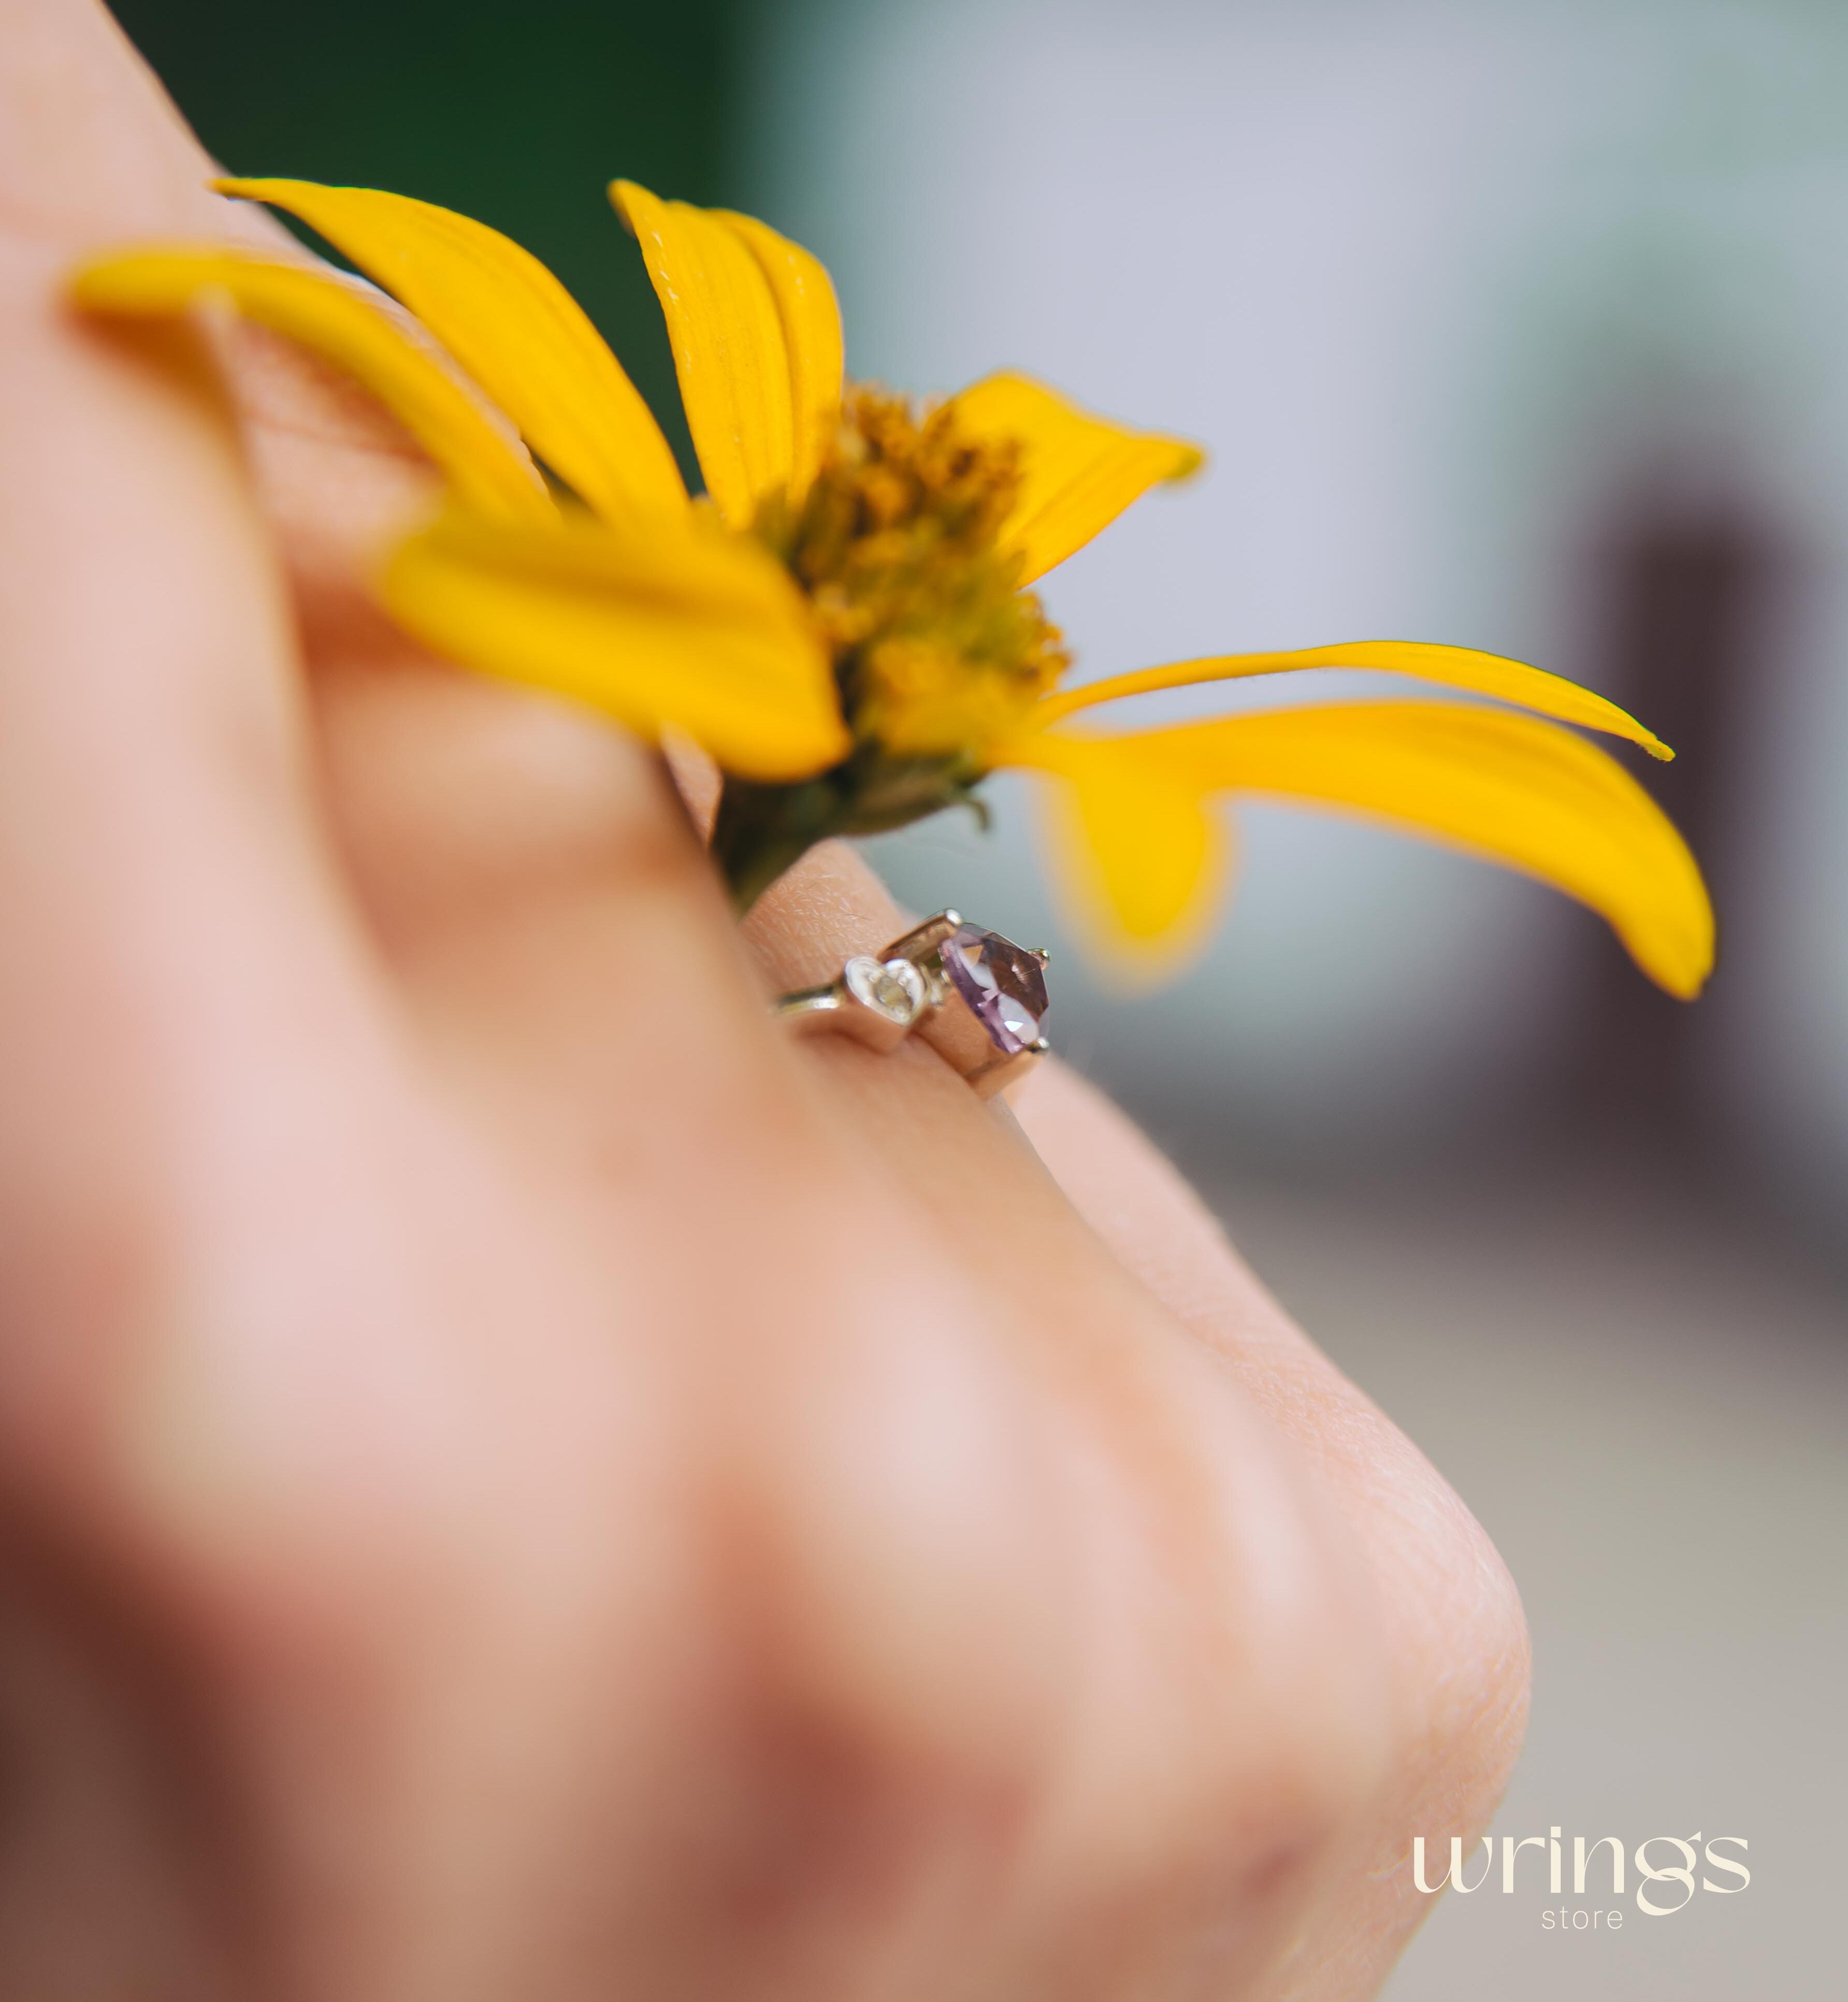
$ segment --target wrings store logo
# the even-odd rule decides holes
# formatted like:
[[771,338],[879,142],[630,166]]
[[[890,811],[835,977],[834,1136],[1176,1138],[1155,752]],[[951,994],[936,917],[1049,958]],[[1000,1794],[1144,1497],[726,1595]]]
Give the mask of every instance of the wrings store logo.
[[[1745,1890],[1752,1878],[1742,1857],[1749,1844],[1743,1836],[1719,1836],[1707,1839],[1697,1830],[1691,1838],[1658,1835],[1642,1839],[1627,1855],[1622,1839],[1608,1835],[1590,1843],[1580,1835],[1572,1840],[1573,1896],[1585,1896],[1588,1875],[1609,1863],[1612,1897],[1621,1900],[1626,1895],[1626,1865],[1634,1871],[1636,1908],[1646,1917],[1668,1917],[1684,1909],[1701,1892],[1732,1895]],[[1473,1882],[1466,1880],[1462,1837],[1449,1838],[1449,1868],[1434,1884],[1428,1879],[1425,1837],[1413,1840],[1411,1863],[1413,1882],[1420,1892],[1433,1896],[1448,1884],[1465,1896],[1483,1888],[1495,1868],[1494,1838],[1480,1837],[1483,1866]],[[1543,1852],[1527,1869],[1528,1885],[1543,1860],[1548,1869],[1547,1889],[1553,1896],[1563,1894],[1563,1864],[1561,1829],[1554,1825],[1546,1836],[1501,1837],[1500,1890],[1513,1896],[1519,1857],[1530,1847]],[[1607,1909],[1563,1906],[1542,1913],[1543,1929],[1616,1930],[1626,1915],[1621,1906]],[[1671,1850],[1679,1860],[1665,1860]]]

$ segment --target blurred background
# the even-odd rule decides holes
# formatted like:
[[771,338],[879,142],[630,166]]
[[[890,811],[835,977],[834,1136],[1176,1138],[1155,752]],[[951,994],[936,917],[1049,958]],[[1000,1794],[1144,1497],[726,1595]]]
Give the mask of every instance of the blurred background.
[[[511,232],[552,263],[600,322],[686,453],[665,341],[638,259],[601,193],[611,175],[760,212],[825,257],[842,292],[851,373],[927,391],[1017,364],[1104,410],[1203,439],[1214,458],[1202,481],[1150,500],[1046,584],[1086,676],[1202,654],[1389,637],[1451,641],[1516,655],[1588,682],[1634,710],[1682,755],[1641,770],[1704,860],[1721,908],[1721,969],[1692,1010],[1649,989],[1595,920],[1534,885],[1368,827],[1280,808],[1242,807],[1238,902],[1197,965],[1156,995],[1125,996],[1086,964],[1041,887],[1029,800],[1001,785],[993,833],[945,820],[875,845],[898,894],[922,909],[952,902],[1057,954],[1056,1041],[1144,1120],[1205,1189],[1263,1277],[1454,1481],[1508,1557],[1535,1632],[1535,1722],[1501,1829],[1746,1836],[1752,1887],[1612,1936],[1542,1932],[1537,1896],[1449,1900],[1387,1991],[1422,1998],[1835,1994],[1833,1812],[1848,1764],[1838,1686],[1848,1633],[1848,11],[1818,0],[325,0],[299,10],[211,0],[128,0],[117,11],[213,150],[234,169],[378,184],[459,207]],[[1308,680],[1231,697],[1264,706],[1326,692]],[[1148,720],[1202,706],[1181,696],[1145,704]]]

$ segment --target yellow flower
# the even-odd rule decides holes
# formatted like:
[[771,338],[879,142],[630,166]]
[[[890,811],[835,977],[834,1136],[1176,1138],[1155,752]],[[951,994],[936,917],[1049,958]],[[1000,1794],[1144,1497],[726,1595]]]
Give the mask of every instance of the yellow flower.
[[[1152,487],[1196,469],[1196,447],[1094,417],[1026,376],[993,375],[932,410],[844,382],[842,332],[830,279],[812,255],[750,217],[665,201],[627,182],[610,193],[640,245],[665,315],[706,497],[690,500],[670,450],[617,361],[555,277],[520,247],[472,219],[391,194],[285,180],[225,180],[220,190],[288,210],[351,257],[406,310],[330,271],[215,246],[147,246],[93,262],[72,281],[76,302],[97,313],[166,316],[215,296],[348,369],[393,410],[445,476],[447,506],[385,557],[379,588],[395,618],[445,657],[592,703],[652,741],[676,727],[705,747],[725,775],[713,851],[743,905],[817,839],[889,828],[960,802],[995,768],[1024,767],[1044,780],[1073,886],[1106,932],[1129,948],[1152,948],[1195,930],[1223,874],[1218,797],[1239,791],[1320,804],[1406,827],[1539,877],[1603,914],[1644,971],[1673,994],[1693,996],[1712,964],[1713,912],[1693,856],[1648,796],[1611,758],[1560,723],[1619,735],[1665,759],[1668,749],[1615,705],[1557,676],[1474,650],[1396,641],[1190,661],[1074,688],[1059,685],[1070,658],[1030,587]],[[1454,701],[1367,700],[1109,734],[1071,724],[1081,711],[1158,689],[1315,667],[1389,671],[1536,713]]]

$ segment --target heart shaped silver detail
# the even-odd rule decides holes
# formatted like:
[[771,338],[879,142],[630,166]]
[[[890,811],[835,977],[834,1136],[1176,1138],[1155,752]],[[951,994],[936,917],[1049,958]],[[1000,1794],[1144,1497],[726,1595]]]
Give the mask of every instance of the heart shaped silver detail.
[[843,968],[843,980],[854,1001],[900,1027],[910,1027],[924,1012],[928,999],[925,980],[919,968],[908,959],[898,957],[884,961],[863,954],[848,960]]

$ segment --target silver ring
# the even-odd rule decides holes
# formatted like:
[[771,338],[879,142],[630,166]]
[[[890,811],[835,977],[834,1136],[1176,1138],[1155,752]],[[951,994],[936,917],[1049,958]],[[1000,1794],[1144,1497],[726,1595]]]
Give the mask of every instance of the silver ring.
[[774,1005],[774,1014],[797,1033],[841,1033],[881,1053],[889,1052],[914,1032],[986,1099],[1022,1077],[1050,1047],[1043,1030],[1048,1004],[1044,973],[1048,955],[965,922],[955,910],[945,910],[886,946],[876,955],[857,955],[827,984],[783,994]]

